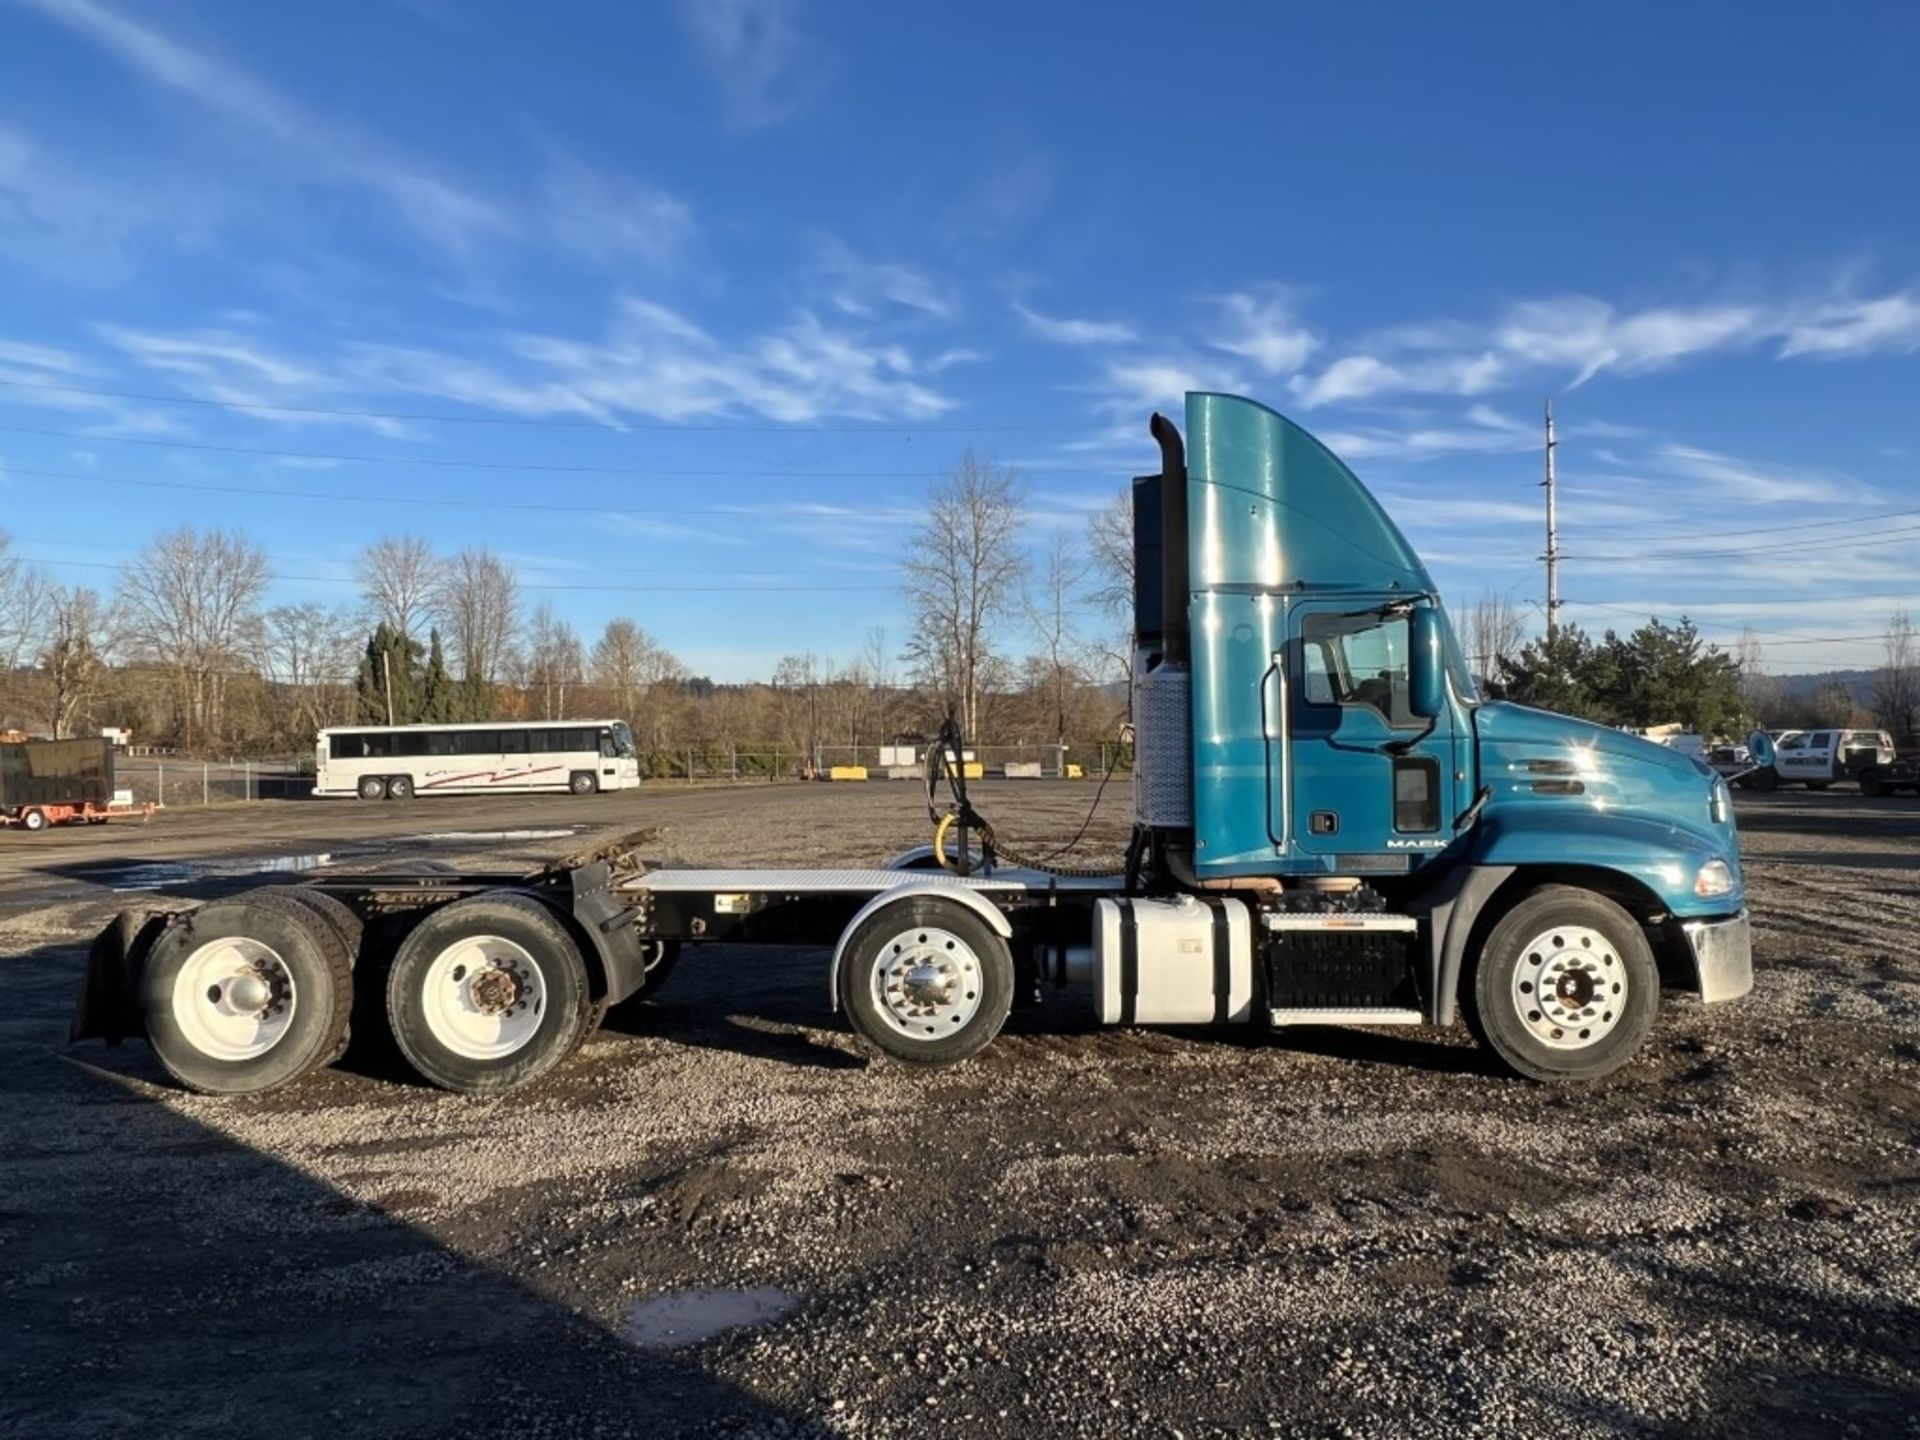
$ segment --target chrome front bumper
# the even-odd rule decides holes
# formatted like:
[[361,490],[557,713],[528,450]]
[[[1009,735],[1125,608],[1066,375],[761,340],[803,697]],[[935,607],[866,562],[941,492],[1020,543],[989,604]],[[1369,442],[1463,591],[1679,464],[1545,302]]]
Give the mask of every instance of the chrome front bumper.
[[1684,922],[1681,927],[1694,957],[1698,991],[1703,1002],[1710,1004],[1736,999],[1747,994],[1753,986],[1750,925],[1748,913],[1744,908],[1736,916],[1721,920]]

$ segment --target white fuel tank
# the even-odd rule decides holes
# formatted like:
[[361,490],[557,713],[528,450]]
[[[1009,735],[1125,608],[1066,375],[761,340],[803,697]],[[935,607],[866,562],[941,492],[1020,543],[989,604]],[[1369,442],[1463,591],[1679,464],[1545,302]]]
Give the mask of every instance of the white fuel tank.
[[1093,984],[1095,1013],[1103,1024],[1236,1023],[1252,1019],[1254,996],[1251,917],[1245,902],[1228,896],[1183,896],[1172,899],[1102,899],[1096,904]]

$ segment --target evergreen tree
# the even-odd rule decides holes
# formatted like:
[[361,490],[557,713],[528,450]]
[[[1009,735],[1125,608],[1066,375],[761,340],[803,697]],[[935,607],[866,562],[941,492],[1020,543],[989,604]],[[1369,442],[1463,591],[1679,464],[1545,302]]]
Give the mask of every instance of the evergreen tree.
[[1737,658],[1701,641],[1695,626],[1685,617],[1675,626],[1654,619],[1624,638],[1611,630],[1597,643],[1576,626],[1560,626],[1553,638],[1540,637],[1527,644],[1516,659],[1501,659],[1499,693],[1516,702],[1613,725],[1641,728],[1677,722],[1706,735],[1735,734],[1745,720]]
[[469,674],[459,682],[456,697],[459,720],[473,722],[490,720],[496,717],[496,697],[493,686],[483,677]]
[[454,683],[446,667],[440,633],[435,627],[430,633],[430,643],[425,672],[421,684],[421,720],[430,723],[449,723],[461,718],[457,713],[459,697]]
[[[357,720],[363,724],[411,724],[421,719],[419,664],[422,647],[383,621],[372,631],[359,666],[355,684]],[[389,690],[391,697],[391,717],[389,713]]]

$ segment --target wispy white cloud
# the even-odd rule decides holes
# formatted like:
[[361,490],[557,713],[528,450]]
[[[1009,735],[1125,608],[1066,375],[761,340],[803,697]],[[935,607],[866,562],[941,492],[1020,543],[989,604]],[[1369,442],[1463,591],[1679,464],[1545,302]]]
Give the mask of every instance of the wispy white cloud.
[[1684,444],[1668,444],[1659,450],[1657,459],[1668,473],[1706,488],[1726,500],[1763,505],[1875,504],[1887,498],[1873,487],[1853,477],[1834,470],[1751,461]]
[[365,189],[383,198],[408,227],[434,245],[453,254],[467,255],[482,238],[509,232],[513,225],[500,208],[435,175],[375,139],[329,121],[239,69],[189,47],[94,0],[18,0],[89,41],[148,81],[186,96],[234,124],[236,138],[245,143],[268,141],[282,159],[297,162],[311,178]]
[[420,347],[360,344],[350,350],[352,368],[362,385],[382,386],[520,415],[578,415],[618,424],[623,417],[677,420],[746,415],[797,425],[829,417],[860,419],[931,419],[951,409],[954,402],[933,386],[926,368],[904,344],[828,323],[808,310],[740,341],[724,341],[671,307],[632,296],[617,302],[604,334],[595,340],[528,332],[506,336],[503,356],[490,360]]
[[1016,300],[1012,306],[1035,335],[1054,343],[1077,346],[1095,345],[1114,346],[1130,345],[1138,341],[1138,334],[1132,326],[1123,322],[1047,316]]
[[1299,370],[1320,346],[1320,338],[1296,319],[1292,296],[1282,288],[1270,287],[1226,294],[1219,299],[1227,328],[1211,341],[1215,347],[1248,360],[1265,376],[1288,376]]
[[720,92],[731,123],[742,128],[759,128],[790,118],[811,103],[832,82],[832,60],[824,46],[806,34],[796,20],[796,0],[681,0],[680,14]]
[[808,277],[819,289],[826,303],[848,315],[870,318],[892,306],[947,319],[959,311],[959,299],[952,289],[921,268],[895,261],[874,260],[858,254],[832,235],[817,238],[808,268]]
[[568,156],[554,160],[545,179],[545,218],[555,240],[564,247],[599,264],[621,269],[637,263],[657,269],[676,261],[693,238],[697,229],[692,207],[682,199],[656,187],[625,176],[605,173]]
[[1920,351],[1920,300],[1912,290],[1869,299],[1840,299],[1810,309],[1789,323],[1779,354],[1787,358],[1802,356],[1837,358],[1883,351]]

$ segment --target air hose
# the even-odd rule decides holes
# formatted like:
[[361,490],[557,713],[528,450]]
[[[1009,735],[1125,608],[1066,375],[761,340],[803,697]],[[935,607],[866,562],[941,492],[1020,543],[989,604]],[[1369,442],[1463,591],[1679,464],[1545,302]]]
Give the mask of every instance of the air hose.
[[[926,769],[929,816],[935,820],[933,847],[936,862],[944,869],[964,874],[961,863],[970,865],[970,857],[961,857],[960,864],[949,858],[946,846],[947,833],[956,822],[980,834],[983,859],[997,858],[1013,866],[1066,877],[1102,877],[1115,873],[1112,866],[1062,863],[1057,858],[1073,850],[1085,836],[1117,765],[1117,751],[1110,759],[1079,832],[1063,846],[1038,857],[1011,848],[999,839],[991,825],[973,808],[967,798],[960,730],[951,715],[943,724],[934,749],[930,750]],[[944,771],[954,800],[944,813],[936,813],[934,794],[940,772]]]

